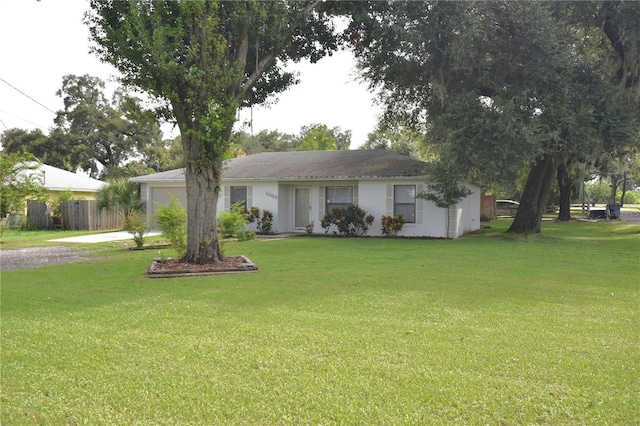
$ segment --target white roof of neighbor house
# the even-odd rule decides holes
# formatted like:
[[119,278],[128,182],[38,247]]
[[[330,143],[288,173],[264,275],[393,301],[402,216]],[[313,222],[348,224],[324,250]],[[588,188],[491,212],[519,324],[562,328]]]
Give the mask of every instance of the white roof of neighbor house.
[[[303,151],[281,152],[266,152],[232,159],[225,162],[221,179],[236,180],[267,179],[290,180],[349,179],[374,178],[424,177],[427,163],[394,153],[382,150],[344,150],[340,151]],[[178,169],[132,178],[132,182],[144,183],[149,182],[173,182],[184,181],[184,169]]]
[[106,182],[95,179],[85,175],[71,172],[47,165],[43,164],[38,167],[37,171],[31,173],[41,173],[43,176],[43,185],[47,190],[57,191],[70,190],[76,192],[96,192],[104,186]]

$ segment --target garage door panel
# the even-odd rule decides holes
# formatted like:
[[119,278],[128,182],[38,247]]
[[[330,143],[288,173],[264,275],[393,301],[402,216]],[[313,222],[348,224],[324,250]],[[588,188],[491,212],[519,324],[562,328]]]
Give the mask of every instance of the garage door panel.
[[186,188],[172,187],[155,187],[151,189],[151,198],[152,202],[151,208],[151,212],[154,216],[157,212],[158,208],[158,204],[163,205],[169,204],[172,196],[178,199],[183,208],[186,209],[187,205],[187,199]]

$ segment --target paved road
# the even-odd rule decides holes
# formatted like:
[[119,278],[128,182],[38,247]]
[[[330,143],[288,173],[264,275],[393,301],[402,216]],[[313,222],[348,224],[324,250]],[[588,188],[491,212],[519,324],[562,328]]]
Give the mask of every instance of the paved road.
[[640,225],[640,211],[636,210],[623,210],[625,209],[621,210],[621,220],[632,223]]

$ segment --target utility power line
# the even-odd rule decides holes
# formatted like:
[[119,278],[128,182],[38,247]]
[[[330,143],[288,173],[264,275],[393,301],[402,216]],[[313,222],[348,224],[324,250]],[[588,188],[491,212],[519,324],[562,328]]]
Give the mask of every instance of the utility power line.
[[2,78],[0,78],[0,81],[4,82],[6,84],[10,87],[29,99],[47,110],[55,114],[56,114],[56,111],[54,111],[25,93],[19,89],[12,85]]
[[[0,110],[0,113],[5,114],[9,116],[13,117],[28,123],[45,130],[47,129],[47,127],[33,122],[24,118],[20,117],[16,115],[3,110]],[[6,126],[3,121],[2,125],[3,124],[6,129]]]

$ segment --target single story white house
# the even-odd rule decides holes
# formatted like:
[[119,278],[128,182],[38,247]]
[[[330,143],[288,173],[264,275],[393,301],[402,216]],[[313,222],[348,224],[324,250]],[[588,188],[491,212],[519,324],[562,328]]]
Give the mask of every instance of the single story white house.
[[[339,151],[268,152],[231,159],[226,162],[221,181],[221,191],[217,211],[226,210],[235,202],[243,201],[248,208],[255,207],[273,212],[273,229],[276,233],[303,232],[308,224],[313,224],[313,233],[324,233],[320,224],[324,214],[333,208],[355,204],[374,216],[375,220],[367,235],[382,235],[381,216],[392,216],[403,212],[406,222],[398,236],[456,238],[464,233],[479,229],[481,189],[477,184],[464,183],[473,193],[449,209],[449,230],[447,236],[447,209],[439,208],[434,203],[414,197],[425,189],[427,163],[382,150],[344,150]],[[129,179],[141,185],[141,199],[147,203],[147,214],[151,223],[158,204],[167,204],[173,194],[186,209],[187,204],[184,171],[179,169]]]

